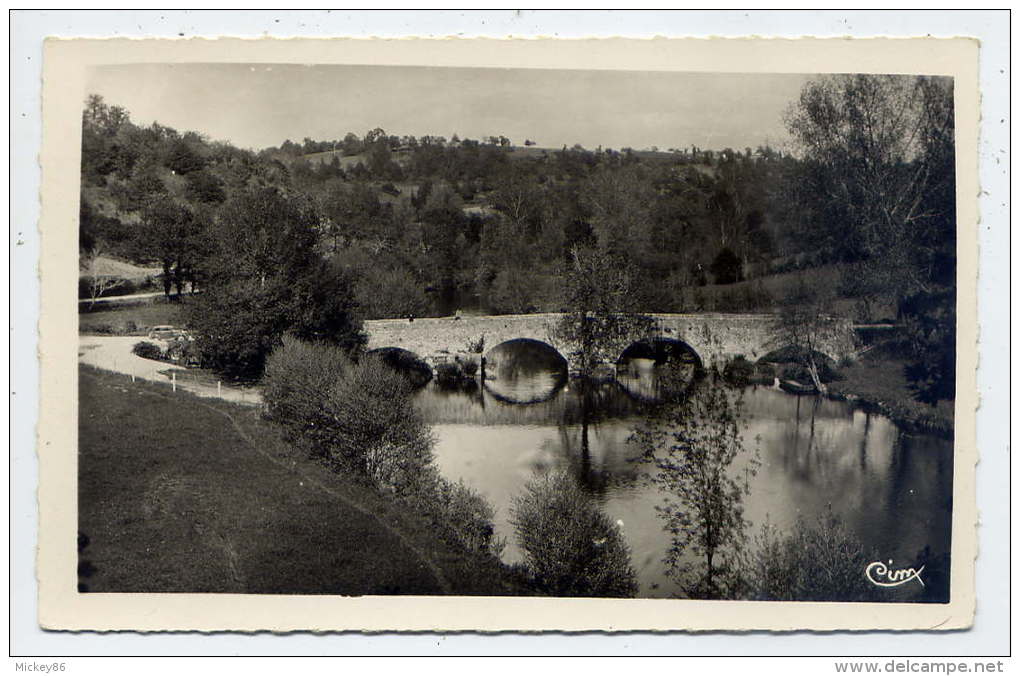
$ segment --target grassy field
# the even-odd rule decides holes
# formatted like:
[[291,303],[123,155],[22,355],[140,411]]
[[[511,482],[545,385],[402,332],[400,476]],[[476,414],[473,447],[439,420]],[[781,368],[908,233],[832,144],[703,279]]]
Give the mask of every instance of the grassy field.
[[433,527],[371,489],[333,473],[282,441],[275,427],[261,420],[256,409],[196,398],[158,384],[134,383],[122,375],[81,367],[80,372],[79,451],[79,586],[90,592],[218,592],[364,595],[368,594],[504,594],[515,590],[504,568],[490,557],[465,552],[436,539]]
[[92,312],[79,313],[79,334],[145,335],[150,327],[161,325],[181,326],[183,322],[183,304],[167,302],[161,299],[151,302],[135,303],[100,309]]

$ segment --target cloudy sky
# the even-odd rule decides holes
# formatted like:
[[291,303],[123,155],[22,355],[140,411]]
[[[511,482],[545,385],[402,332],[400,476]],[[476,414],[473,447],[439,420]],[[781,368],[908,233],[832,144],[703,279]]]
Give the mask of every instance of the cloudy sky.
[[255,149],[303,139],[328,140],[381,127],[391,134],[420,136],[426,134],[472,138],[503,134],[519,145],[528,137],[541,146],[557,147],[579,143],[586,147],[688,147],[744,149],[768,142],[781,147],[789,140],[782,123],[783,111],[797,96],[808,76],[790,75],[401,67],[213,64],[144,64],[95,68],[91,74],[87,92],[101,94],[107,102],[127,108],[134,122],[145,125],[155,121],[182,131],[193,130],[236,145]]

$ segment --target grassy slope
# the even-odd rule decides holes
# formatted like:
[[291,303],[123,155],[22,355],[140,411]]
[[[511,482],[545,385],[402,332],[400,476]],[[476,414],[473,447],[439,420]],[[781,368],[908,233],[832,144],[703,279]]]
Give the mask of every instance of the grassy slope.
[[274,427],[260,420],[255,409],[198,399],[157,384],[133,383],[123,376],[84,367],[80,368],[79,457],[79,530],[89,538],[80,556],[80,580],[91,591],[204,592],[375,594],[498,594],[510,592],[503,568],[490,558],[466,553],[436,540],[432,527],[372,490],[334,474],[281,441]]

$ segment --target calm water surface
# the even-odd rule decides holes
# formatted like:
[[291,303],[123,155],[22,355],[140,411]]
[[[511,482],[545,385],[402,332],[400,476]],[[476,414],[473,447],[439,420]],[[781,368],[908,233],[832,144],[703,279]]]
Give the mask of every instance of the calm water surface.
[[[655,395],[655,369],[649,360],[634,360],[623,370],[619,384],[608,384],[586,397],[564,380],[557,364],[536,359],[527,349],[495,359],[484,387],[469,391],[445,392],[432,383],[418,393],[416,401],[437,435],[436,459],[445,477],[462,480],[480,493],[496,508],[496,533],[508,539],[504,559],[509,562],[521,560],[508,520],[511,501],[535,474],[555,469],[568,471],[614,521],[621,520],[644,597],[668,597],[678,592],[662,562],[671,541],[654,509],[663,497],[641,477],[648,467],[635,460],[638,450],[629,438],[648,410],[643,400]],[[932,573],[923,589],[914,583],[890,593],[890,600],[919,600],[925,592],[929,599],[945,594],[950,536],[952,481],[952,442],[932,436],[907,434],[885,417],[856,410],[847,403],[791,395],[774,388],[756,387],[744,391],[745,444],[758,452],[761,464],[756,475],[744,472],[738,461],[733,470],[746,481],[745,512],[755,534],[765,520],[787,530],[803,515],[811,521],[831,508],[876,555],[905,568],[929,556]]]

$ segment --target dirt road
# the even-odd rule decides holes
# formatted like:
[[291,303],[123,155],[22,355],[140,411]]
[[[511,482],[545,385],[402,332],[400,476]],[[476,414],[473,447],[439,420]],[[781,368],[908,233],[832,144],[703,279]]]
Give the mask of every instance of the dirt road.
[[188,379],[186,370],[164,362],[142,358],[132,353],[132,348],[137,343],[148,339],[140,336],[79,336],[79,362],[106,370],[120,373],[145,380],[167,384],[172,382],[171,372],[177,372],[176,384],[177,388],[202,397],[216,398],[238,403],[257,404],[261,403],[261,395],[258,389],[231,387],[224,384],[219,390],[216,386]]

